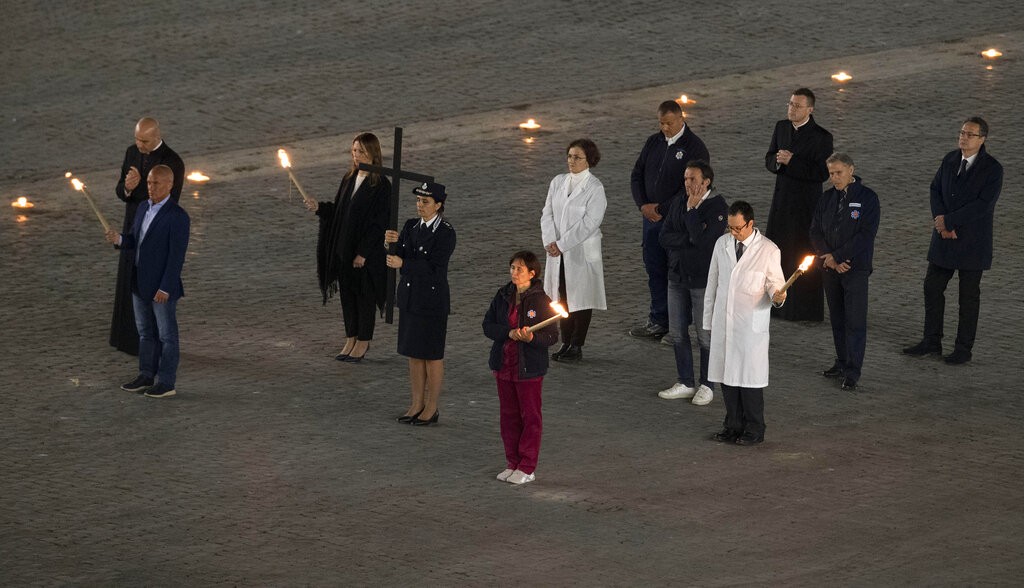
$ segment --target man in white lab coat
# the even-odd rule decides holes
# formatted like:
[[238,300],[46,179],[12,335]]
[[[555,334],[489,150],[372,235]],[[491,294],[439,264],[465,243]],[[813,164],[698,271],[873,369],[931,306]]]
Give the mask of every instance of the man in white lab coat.
[[785,282],[781,267],[779,247],[753,227],[754,214],[752,207],[745,201],[736,201],[729,207],[728,226],[729,232],[718,239],[713,252],[705,295],[703,325],[711,325],[711,346],[708,375],[711,381],[721,383],[727,412],[723,430],[713,436],[713,440],[755,446],[764,440],[763,388],[768,385],[770,308],[784,304],[786,294],[779,291]]

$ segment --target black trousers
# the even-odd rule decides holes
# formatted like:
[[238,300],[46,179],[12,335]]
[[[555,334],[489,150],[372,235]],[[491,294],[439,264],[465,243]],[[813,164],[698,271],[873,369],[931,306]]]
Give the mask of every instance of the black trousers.
[[346,337],[355,337],[362,342],[372,340],[375,326],[376,312],[375,298],[373,289],[368,279],[359,279],[350,275],[345,275],[346,280],[339,284],[339,296],[342,308]]
[[754,434],[763,437],[765,430],[763,388],[745,388],[722,384],[722,394],[726,409],[726,415],[723,428],[734,431]]
[[[561,320],[560,324],[561,340],[563,344],[582,346],[584,345],[591,321],[593,312],[592,309],[587,309],[569,313],[569,317]],[[559,292],[559,297],[565,306],[568,307],[566,288],[564,261],[560,263]]]
[[844,376],[856,382],[860,378],[866,346],[866,334],[868,299],[868,271],[850,271],[840,274],[831,269],[825,268],[822,273],[825,296],[828,304],[836,357],[836,366],[842,368]]
[[924,283],[925,316],[924,337],[925,341],[940,344],[944,334],[943,329],[945,306],[944,292],[955,271],[959,273],[959,320],[955,342],[955,349],[970,352],[975,341],[980,305],[980,286],[983,270],[958,270],[945,268],[929,263]]

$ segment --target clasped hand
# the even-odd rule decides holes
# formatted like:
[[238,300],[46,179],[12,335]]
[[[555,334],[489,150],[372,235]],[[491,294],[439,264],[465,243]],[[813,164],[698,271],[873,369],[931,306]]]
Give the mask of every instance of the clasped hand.
[[776,159],[777,163],[781,165],[788,165],[793,157],[793,152],[788,150],[780,150],[777,152]]
[[141,179],[140,172],[136,167],[132,166],[129,170],[125,177],[124,184],[125,182],[125,190],[129,192],[133,191],[138,185]]
[[550,243],[545,247],[546,252],[552,257],[556,257],[560,256],[562,252],[560,250],[557,245],[554,241]]
[[841,274],[847,272],[851,268],[850,261],[852,260],[847,260],[841,263],[837,263],[832,254],[825,254],[818,257],[823,260],[823,265],[827,268],[831,269]]
[[515,341],[519,341],[528,342],[532,341],[533,337],[533,333],[528,330],[528,327],[523,327],[519,329],[513,329],[509,331],[509,338]]

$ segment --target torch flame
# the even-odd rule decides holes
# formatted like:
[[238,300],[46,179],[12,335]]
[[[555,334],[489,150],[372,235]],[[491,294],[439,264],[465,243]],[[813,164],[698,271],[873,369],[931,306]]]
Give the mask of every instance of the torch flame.
[[815,258],[813,255],[809,255],[804,258],[802,263],[798,267],[799,271],[803,272],[809,269]]
[[198,171],[194,171],[186,178],[194,182],[204,182],[209,180],[209,177],[205,175]]
[[564,318],[568,318],[569,314],[559,303],[555,302],[551,302],[550,306],[560,315]]
[[523,129],[538,129],[541,125],[536,123],[535,119],[528,119],[528,121],[519,125]]
[[831,76],[835,81],[844,82],[848,80],[852,79],[852,77],[844,71],[838,73]]
[[278,150],[278,154],[281,164],[283,168],[290,168],[291,164],[288,155],[283,148]]
[[70,171],[69,171],[65,173],[65,177],[68,178],[70,178],[72,176],[72,172]]
[[992,59],[996,58],[1002,55],[1002,53],[994,48],[989,49],[981,53],[984,57]]
[[72,178],[71,181],[72,185],[73,185],[75,190],[81,191],[84,187],[84,183],[82,182],[77,178]]

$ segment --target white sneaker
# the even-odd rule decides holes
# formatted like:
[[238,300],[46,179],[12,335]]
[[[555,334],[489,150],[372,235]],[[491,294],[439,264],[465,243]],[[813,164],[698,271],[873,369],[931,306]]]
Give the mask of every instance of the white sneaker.
[[521,485],[535,480],[535,473],[527,474],[517,469],[504,481],[514,484]]
[[707,386],[702,384],[692,399],[692,404],[701,406],[709,404],[713,399],[713,391]]
[[506,481],[515,471],[507,468],[496,476],[497,480],[502,481]]
[[658,393],[658,396],[664,399],[686,399],[691,398],[695,395],[696,391],[695,389],[680,383],[676,383],[670,388],[662,391]]

